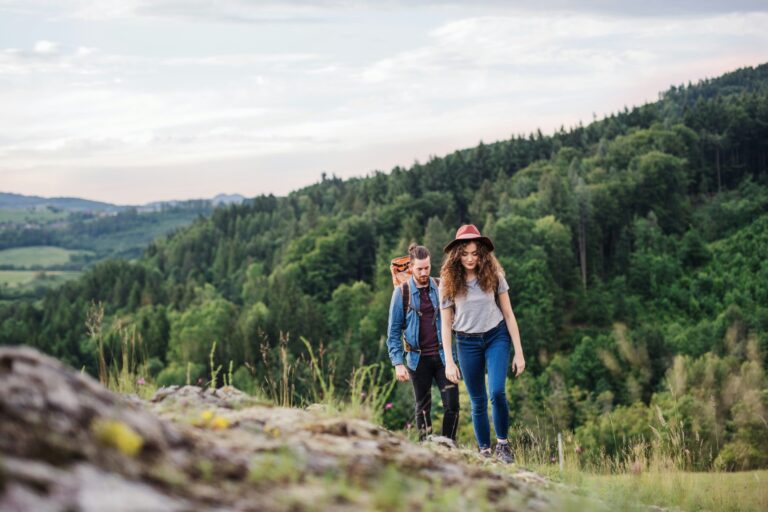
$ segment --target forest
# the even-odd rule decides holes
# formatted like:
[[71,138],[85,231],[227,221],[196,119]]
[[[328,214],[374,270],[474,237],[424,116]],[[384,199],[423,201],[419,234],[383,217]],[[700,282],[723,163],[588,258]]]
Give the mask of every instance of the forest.
[[[493,240],[506,275],[528,365],[525,376],[507,381],[515,436],[532,440],[553,439],[558,432],[571,432],[585,460],[627,456],[626,447],[659,444],[675,447],[685,469],[735,469],[768,468],[768,230],[768,63],[692,84],[671,87],[653,102],[545,135],[541,131],[461,150],[421,163],[344,180],[332,175],[283,197],[258,196],[243,204],[221,208],[166,237],[155,239],[135,261],[107,260],[37,300],[20,300],[0,305],[0,345],[29,344],[95,376],[102,356],[108,365],[136,365],[159,385],[207,381],[215,364],[221,364],[235,387],[303,406],[313,401],[318,375],[337,389],[357,389],[349,380],[364,367],[383,385],[392,377],[384,340],[392,285],[388,264],[414,241],[427,245],[433,256],[433,276],[438,274],[443,248],[461,223],[474,223]],[[392,386],[382,421],[389,429],[405,429],[413,414],[410,385]],[[462,408],[463,436],[470,432],[468,406]]]

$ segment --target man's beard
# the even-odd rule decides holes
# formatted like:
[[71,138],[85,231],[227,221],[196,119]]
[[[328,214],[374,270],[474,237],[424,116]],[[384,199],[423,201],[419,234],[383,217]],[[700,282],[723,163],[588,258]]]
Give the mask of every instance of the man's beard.
[[421,285],[427,284],[429,280],[429,276],[425,276],[423,277],[417,277],[416,280],[418,284],[423,284]]

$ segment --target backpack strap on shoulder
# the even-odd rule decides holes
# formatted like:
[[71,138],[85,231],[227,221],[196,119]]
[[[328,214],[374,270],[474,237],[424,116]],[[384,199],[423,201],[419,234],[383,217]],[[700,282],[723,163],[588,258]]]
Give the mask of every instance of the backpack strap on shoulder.
[[[406,318],[408,309],[412,307],[410,303],[410,291],[409,280],[407,280],[400,285],[402,294],[403,316],[403,330],[405,330],[406,324]],[[403,334],[403,344],[405,352],[420,352],[420,350],[413,348],[407,341]],[[414,310],[418,316],[421,316],[421,312],[417,310]]]
[[404,320],[403,322],[405,326],[405,320],[408,310],[410,306],[410,291],[409,280],[406,280],[401,284],[402,300]]
[[414,311],[420,318],[422,315],[421,311],[413,308],[410,302],[410,290],[409,281],[407,280],[401,284],[402,297],[403,313],[403,328],[406,324],[406,319],[409,308],[414,310]]

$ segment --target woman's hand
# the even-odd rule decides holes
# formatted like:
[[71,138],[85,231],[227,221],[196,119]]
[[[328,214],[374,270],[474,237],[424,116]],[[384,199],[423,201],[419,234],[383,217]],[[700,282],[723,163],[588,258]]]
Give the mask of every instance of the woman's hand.
[[513,359],[512,365],[512,369],[516,377],[523,373],[525,369],[525,361],[524,357],[522,353],[516,353]]
[[457,366],[454,362],[447,362],[445,369],[445,374],[447,379],[453,383],[457,385],[460,379],[460,374],[459,370]]

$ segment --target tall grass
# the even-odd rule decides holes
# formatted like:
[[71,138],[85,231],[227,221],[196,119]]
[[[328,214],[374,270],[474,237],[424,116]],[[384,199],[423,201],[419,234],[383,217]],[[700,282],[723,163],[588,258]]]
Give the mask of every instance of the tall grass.
[[[294,380],[296,365],[290,361],[288,350],[289,335],[285,333],[280,333],[278,347],[279,359],[277,368],[273,363],[272,350],[268,341],[263,337],[260,346],[263,368],[262,376],[263,381],[257,380],[256,385],[257,389],[272,402],[283,407],[292,407],[294,403],[295,385]],[[251,365],[249,369],[253,378],[258,378],[259,371]],[[274,378],[275,369],[277,369],[279,378]]]
[[110,350],[105,342],[103,332],[104,310],[102,303],[93,302],[87,313],[86,327],[89,335],[94,341],[97,349],[98,373],[100,383],[110,390],[123,394],[135,394],[144,399],[148,399],[153,395],[157,388],[150,377],[148,360],[141,336],[136,331],[135,326],[129,327],[124,326],[120,319],[116,320],[114,328],[117,332],[119,341],[116,350]]
[[673,470],[650,470],[638,474],[628,473],[612,475],[584,475],[578,480],[582,488],[620,506],[624,504],[643,504],[677,508],[686,511],[700,511],[705,510],[729,512],[753,511],[755,512],[768,510],[768,470],[735,473],[713,472],[689,472]]
[[222,369],[222,365],[215,366],[214,357],[217,342],[215,340],[212,345],[211,350],[209,354],[209,361],[210,375],[209,388],[213,390],[217,389],[218,376]]
[[315,402],[318,403],[332,404],[337,400],[336,391],[334,384],[334,376],[332,370],[327,376],[322,363],[322,358],[318,359],[313,349],[311,343],[302,335],[301,339],[308,353],[313,379],[311,389],[311,393]]
[[[388,399],[396,383],[394,376],[390,368],[383,364],[362,365],[353,369],[346,382],[346,388],[338,388],[334,367],[325,363],[323,346],[316,347],[305,337],[300,338],[305,350],[293,360],[290,359],[288,349],[289,339],[287,335],[281,334],[277,350],[278,354],[275,358],[272,353],[274,349],[264,340],[261,344],[261,352],[263,367],[260,391],[275,404],[288,407],[299,405],[304,406],[314,403],[321,404],[336,413],[362,417],[380,422]],[[296,387],[297,382],[303,384],[304,393],[299,397]],[[248,365],[252,376],[257,377],[259,373],[254,366]]]
[[[660,408],[656,407],[658,426],[649,425],[653,435],[649,439],[643,436],[619,438],[615,440],[616,452],[610,453],[603,448],[597,456],[587,454],[572,431],[562,431],[564,461],[567,467],[599,474],[608,474],[637,473],[650,470],[667,470],[687,471],[693,468],[692,459],[705,457],[705,453],[692,453],[686,440],[686,433],[682,421],[665,418]],[[552,430],[539,425],[536,429],[522,425],[514,425],[510,432],[510,441],[517,454],[517,461],[524,465],[541,466],[558,462],[557,435],[549,436]],[[706,450],[703,444],[698,444],[700,450]]]
[[392,375],[391,368],[380,363],[355,368],[350,379],[350,393],[347,407],[352,412],[381,424],[386,403],[397,381]]
[[618,454],[609,455],[604,452],[599,458],[586,460],[576,437],[572,432],[563,432],[564,470],[560,470],[557,455],[556,440],[544,435],[540,437],[534,429],[518,426],[511,430],[510,438],[516,457],[516,468],[524,467],[533,470],[555,481],[565,483],[571,490],[578,488],[577,493],[598,499],[616,510],[646,510],[649,505],[669,507],[685,511],[768,511],[768,470],[736,473],[713,470],[696,472],[689,471],[691,455],[686,448],[681,424],[662,417],[667,429],[657,429],[652,439],[625,443]]

